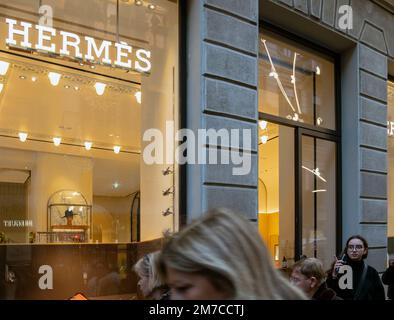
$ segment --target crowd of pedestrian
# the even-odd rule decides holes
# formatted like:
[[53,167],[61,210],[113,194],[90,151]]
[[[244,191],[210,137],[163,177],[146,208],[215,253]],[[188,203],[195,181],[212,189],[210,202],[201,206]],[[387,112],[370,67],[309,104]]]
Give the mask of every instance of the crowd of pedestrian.
[[340,258],[335,256],[332,266],[328,271],[324,270],[322,262],[318,259],[304,256],[292,266],[289,279],[274,267],[271,257],[256,227],[242,215],[226,209],[217,209],[209,212],[177,233],[167,237],[162,250],[146,255],[137,262],[134,268],[140,279],[138,284],[144,297],[148,299],[161,300],[165,299],[198,300],[256,299],[271,300],[385,300],[385,292],[382,282],[388,286],[388,299],[394,299],[394,258],[390,262],[390,266],[380,279],[378,272],[364,260],[368,257],[368,241],[357,234],[348,239]]

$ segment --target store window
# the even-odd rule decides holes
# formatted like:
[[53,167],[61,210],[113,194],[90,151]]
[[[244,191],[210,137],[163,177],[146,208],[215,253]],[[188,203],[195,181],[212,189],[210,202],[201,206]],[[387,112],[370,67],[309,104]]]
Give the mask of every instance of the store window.
[[337,132],[337,116],[335,100],[335,56],[300,45],[289,37],[280,36],[273,31],[263,31],[260,35],[259,74],[260,79],[259,96],[259,229],[278,267],[282,265],[289,266],[302,255],[319,258],[328,267],[336,250],[337,239],[336,230],[338,206],[337,201],[339,139]]
[[388,119],[387,123],[388,139],[388,146],[387,151],[388,155],[387,174],[388,200],[387,198],[388,206],[388,248],[389,254],[393,255],[394,253],[394,192],[394,130],[394,78],[390,76],[390,80],[388,82],[388,96],[387,113]]
[[[152,251],[156,245],[146,243],[162,237],[165,232],[178,230],[177,166],[173,165],[146,163],[143,158],[144,147],[150,142],[143,139],[144,131],[153,128],[158,129],[165,135],[168,124],[178,127],[178,60],[178,2],[173,0],[135,1],[106,0],[64,1],[54,0],[40,1],[28,0],[6,1],[0,0],[0,244],[1,279],[7,279],[11,289],[7,294],[14,298],[65,297],[57,294],[70,295],[83,289],[91,296],[136,293],[136,282],[131,281],[132,265],[144,250]],[[31,266],[24,274],[23,263],[52,265],[56,290],[49,292],[32,290],[29,294],[14,290],[10,276],[14,275],[19,286],[30,286],[23,281],[36,281],[39,273]],[[109,287],[100,289],[101,280]],[[56,257],[63,256],[62,264]],[[110,275],[103,281],[103,274]]]

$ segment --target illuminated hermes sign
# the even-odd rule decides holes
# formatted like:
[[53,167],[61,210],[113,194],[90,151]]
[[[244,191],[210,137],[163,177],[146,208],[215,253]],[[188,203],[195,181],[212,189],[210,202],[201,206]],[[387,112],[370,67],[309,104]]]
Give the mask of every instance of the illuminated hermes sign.
[[[5,18],[8,25],[8,36],[5,43],[10,47],[14,47],[29,51],[35,51],[63,56],[77,60],[84,60],[95,63],[121,68],[133,70],[143,73],[148,73],[151,69],[151,52],[144,49],[137,49],[134,57],[133,47],[122,41],[119,43],[103,40],[98,41],[91,37],[87,36],[81,37],[76,34],[64,31],[59,31],[51,27],[40,25],[33,25],[23,21],[19,23],[13,19]],[[34,30],[36,35],[35,43],[30,42]],[[56,43],[62,44],[57,46]],[[57,40],[55,44],[54,38]]]

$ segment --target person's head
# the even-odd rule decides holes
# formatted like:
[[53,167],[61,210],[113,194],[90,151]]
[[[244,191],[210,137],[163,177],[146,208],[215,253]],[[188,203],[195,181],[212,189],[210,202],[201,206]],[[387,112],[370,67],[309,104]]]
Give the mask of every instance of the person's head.
[[306,258],[296,262],[293,266],[291,275],[290,279],[292,283],[303,291],[307,296],[312,297],[318,289],[320,285],[324,283],[326,275],[323,268],[321,261],[315,258]]
[[359,235],[355,235],[353,236],[352,236],[347,240],[345,248],[345,252],[344,252],[349,259],[355,261],[360,261],[367,258],[368,254],[368,244],[366,240],[366,239]]
[[256,228],[245,218],[241,214],[225,209],[218,209],[209,212],[201,218],[170,238],[168,242],[164,245],[160,259],[160,270],[171,290],[171,299],[303,299],[304,295],[299,290],[288,283],[273,266],[272,260]]
[[158,272],[158,258],[161,252],[157,252],[151,253],[145,255],[135,264],[134,269],[140,279],[138,282],[138,285],[142,293],[146,297],[150,297],[156,289],[163,288],[165,284],[162,278]]

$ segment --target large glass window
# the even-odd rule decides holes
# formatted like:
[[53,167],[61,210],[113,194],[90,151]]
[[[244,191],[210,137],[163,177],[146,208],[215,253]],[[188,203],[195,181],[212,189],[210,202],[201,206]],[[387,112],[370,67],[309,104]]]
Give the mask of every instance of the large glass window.
[[[171,125],[177,130],[178,116],[178,2],[173,0],[137,1],[94,0],[79,1],[71,0],[20,0],[11,2],[0,0],[0,244],[0,278],[6,279],[6,292],[0,291],[0,298],[65,298],[80,290],[91,296],[136,294],[137,287],[131,267],[144,252],[155,250],[164,232],[178,230],[177,166],[163,162],[175,150],[166,149],[162,163],[151,164],[143,159],[143,150],[150,142],[143,139],[144,132],[151,128],[160,130],[166,138],[166,129]],[[43,291],[37,288],[39,265],[50,265],[53,269],[55,289]]]
[[320,258],[327,268],[336,252],[337,195],[337,158],[338,138],[336,130],[335,79],[335,61],[334,57],[300,45],[295,42],[271,32],[263,31],[261,35],[259,70],[260,83],[259,92],[259,230],[273,256],[277,266],[290,265],[302,255]]
[[283,38],[269,32],[265,32],[261,37],[259,73],[260,77],[259,111],[265,113],[327,129],[336,130],[334,63],[332,58]]

